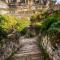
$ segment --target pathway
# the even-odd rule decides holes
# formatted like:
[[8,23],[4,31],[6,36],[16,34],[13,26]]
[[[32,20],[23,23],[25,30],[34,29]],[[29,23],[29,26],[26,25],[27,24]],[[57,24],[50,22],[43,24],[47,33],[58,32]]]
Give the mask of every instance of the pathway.
[[13,58],[14,56],[14,60],[42,60],[42,58],[41,53],[37,44],[37,40],[35,36],[35,38],[26,38],[22,37],[24,38],[20,38],[20,43],[22,47],[21,47],[19,51],[15,54],[14,54]]

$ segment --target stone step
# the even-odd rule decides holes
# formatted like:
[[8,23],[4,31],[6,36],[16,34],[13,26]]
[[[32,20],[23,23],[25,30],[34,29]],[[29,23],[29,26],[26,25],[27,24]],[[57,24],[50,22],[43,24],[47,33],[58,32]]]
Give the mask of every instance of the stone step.
[[41,54],[39,51],[37,52],[31,52],[27,53],[17,54],[13,55],[16,57],[25,56],[36,54]]
[[38,46],[37,43],[37,39],[35,38],[22,38],[24,37],[20,38],[20,43],[22,47],[19,49],[20,50],[16,52],[13,57],[14,57],[14,60],[42,60],[42,58],[41,51],[40,51]]
[[23,41],[25,40],[20,41],[21,45],[22,44],[28,43],[27,44],[37,43],[37,41],[31,40],[32,41],[28,40]]
[[18,55],[13,56],[15,57],[15,60],[42,60],[43,59],[43,55],[42,57],[40,53],[32,53],[28,54]]

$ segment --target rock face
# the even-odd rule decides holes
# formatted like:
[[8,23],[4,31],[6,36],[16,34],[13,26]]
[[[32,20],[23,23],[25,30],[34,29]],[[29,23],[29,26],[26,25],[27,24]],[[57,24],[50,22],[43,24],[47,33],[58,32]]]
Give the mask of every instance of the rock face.
[[11,41],[9,43],[8,40],[5,44],[4,41],[0,49],[0,60],[4,60],[8,58],[17,48],[18,45],[15,43]]
[[22,38],[20,41],[22,47],[21,47],[17,53],[13,55],[14,60],[43,60],[43,58],[40,50],[39,49],[38,45],[37,44],[36,38]]
[[[15,35],[14,33],[11,37],[4,39],[3,38],[0,42],[0,60],[7,60],[7,58],[11,56],[11,54],[15,52],[19,46],[19,45],[18,41],[20,41],[16,39],[17,37],[16,33]],[[17,40],[17,41],[16,42],[16,40]]]
[[[17,35],[14,34],[14,35],[12,35],[9,37],[9,39],[4,39],[1,41],[1,46],[0,46],[0,60],[43,60],[43,57],[42,54],[38,46],[38,44],[37,43],[39,43],[37,42],[37,38],[35,37],[33,38],[20,37],[19,40],[16,39]],[[19,48],[19,49],[18,48]],[[17,49],[18,49],[18,50]]]
[[[47,36],[44,36],[41,41],[43,41],[41,43],[43,48],[44,48],[51,59],[52,60],[60,60],[60,45],[58,45],[55,43],[52,45],[51,41],[52,39]],[[57,46],[52,46],[54,45],[55,45]],[[57,36],[58,36],[58,35],[57,34]],[[57,42],[57,39],[56,40]],[[59,44],[60,44],[60,43],[59,42]]]

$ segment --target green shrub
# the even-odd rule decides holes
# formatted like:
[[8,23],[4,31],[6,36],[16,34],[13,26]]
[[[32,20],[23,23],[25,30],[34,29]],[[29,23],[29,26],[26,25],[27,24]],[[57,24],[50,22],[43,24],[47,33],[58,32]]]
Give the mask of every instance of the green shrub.
[[39,21],[42,15],[39,13],[41,12],[37,13],[39,12],[35,13],[31,16],[30,20],[31,18],[31,21],[36,22],[34,21]]
[[60,21],[53,23],[49,29],[50,33],[52,31],[60,32]]
[[14,16],[8,15],[0,15],[0,28],[1,28],[5,31],[7,32],[11,29],[16,25],[17,21]]
[[59,20],[55,19],[55,17],[54,16],[50,16],[45,20],[43,21],[41,25],[42,31],[47,31],[53,23],[57,22]]
[[48,14],[46,15],[47,17],[43,20],[41,25],[42,29],[41,31],[48,31],[48,30],[51,26],[52,25],[56,23],[57,22],[59,22],[60,18],[60,11],[53,11],[49,16]]
[[[41,29],[40,39],[40,43],[43,48],[46,49],[46,52],[49,56],[50,58],[50,54],[51,54],[55,55],[52,53],[51,52],[52,49],[55,53],[56,48],[57,50],[60,43],[60,11],[58,14],[58,11],[54,11],[51,16],[50,14],[49,17],[47,14],[47,16],[42,22],[41,27],[40,31]],[[49,47],[51,46],[48,46],[50,43],[53,48],[52,47],[50,51],[49,52]],[[43,41],[44,41],[44,42],[43,43]],[[44,48],[44,46],[45,46],[45,47]],[[48,60],[48,59],[47,58],[47,60]]]
[[18,18],[17,23],[15,27],[17,31],[22,31],[22,30],[30,25],[30,21],[27,19],[21,19],[19,20]]
[[[42,36],[47,36],[47,38],[49,38],[51,43],[52,43],[52,45],[55,45],[55,43],[59,44],[57,43],[59,41],[59,43],[60,43],[59,39],[60,40],[60,19],[59,18],[60,18],[60,12],[58,13],[58,11],[54,11],[54,13],[51,16],[49,16],[43,21],[43,23],[41,24],[41,29],[40,30],[41,30],[41,34],[42,34]],[[57,13],[58,13],[58,14]]]
[[7,36],[12,29],[13,29],[17,22],[17,19],[16,21],[15,16],[7,15],[0,15],[0,39],[5,38],[3,37],[7,37]]
[[11,33],[12,33],[13,30],[15,29],[15,30],[20,32],[23,31],[24,28],[30,25],[30,21],[27,19],[20,19],[15,16],[9,15],[0,15],[0,39],[2,37],[3,38],[7,35]]

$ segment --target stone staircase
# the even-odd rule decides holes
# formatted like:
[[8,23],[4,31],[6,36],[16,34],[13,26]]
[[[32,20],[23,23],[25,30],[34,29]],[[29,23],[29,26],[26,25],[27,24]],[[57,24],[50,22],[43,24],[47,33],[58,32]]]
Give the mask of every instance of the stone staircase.
[[20,43],[22,47],[19,49],[20,50],[16,52],[13,57],[14,59],[15,60],[43,60],[42,54],[37,44],[37,42],[36,37],[34,38],[23,38],[21,39],[20,37]]

